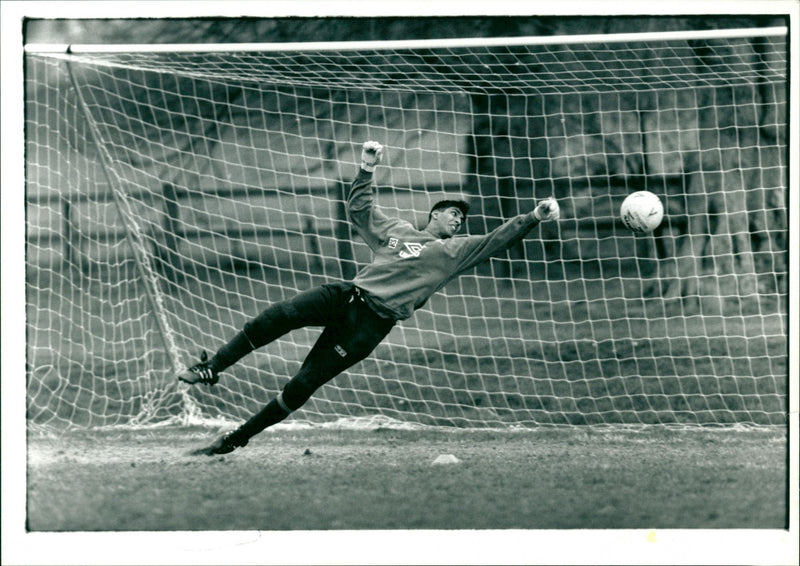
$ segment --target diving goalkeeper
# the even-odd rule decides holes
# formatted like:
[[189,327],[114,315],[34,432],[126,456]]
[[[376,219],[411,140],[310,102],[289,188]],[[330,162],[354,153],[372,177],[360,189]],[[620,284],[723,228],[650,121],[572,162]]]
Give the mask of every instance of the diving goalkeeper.
[[387,217],[375,204],[372,176],[383,155],[383,147],[378,142],[368,141],[363,144],[360,169],[351,187],[347,201],[347,214],[355,229],[373,251],[373,261],[358,272],[353,281],[326,284],[300,293],[292,298],[269,306],[251,321],[209,360],[203,352],[200,362],[178,375],[178,379],[189,384],[216,384],[221,372],[251,352],[298,328],[316,326],[324,328],[296,375],[287,382],[282,391],[261,410],[236,429],[222,436],[206,447],[193,451],[194,455],[226,454],[246,445],[253,436],[286,418],[304,404],[317,389],[370,354],[399,320],[407,319],[435,293],[460,274],[503,252],[525,237],[540,222],[557,219],[560,213],[557,201],[551,197],[540,201],[533,211],[514,217],[486,235],[455,237],[465,220],[470,205],[464,200],[445,200],[437,202],[430,211],[427,226],[420,232],[408,221]]

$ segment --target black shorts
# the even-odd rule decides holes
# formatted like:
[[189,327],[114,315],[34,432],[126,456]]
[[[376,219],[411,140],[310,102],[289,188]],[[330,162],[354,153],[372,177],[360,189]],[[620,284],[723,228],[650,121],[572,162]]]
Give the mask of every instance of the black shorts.
[[367,357],[391,330],[396,321],[380,316],[365,303],[358,288],[351,283],[342,282],[324,285],[302,292],[290,299],[270,306],[252,321],[245,326],[245,332],[255,347],[259,347],[294,329],[311,326],[323,326],[323,331],[306,357],[300,370],[284,389],[283,400],[293,410],[299,408],[316,389],[353,365]]

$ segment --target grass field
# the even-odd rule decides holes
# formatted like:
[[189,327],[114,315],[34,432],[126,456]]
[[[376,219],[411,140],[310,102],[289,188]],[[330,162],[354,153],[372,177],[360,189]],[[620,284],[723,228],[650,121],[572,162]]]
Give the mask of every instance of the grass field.
[[[27,519],[29,531],[363,530],[408,529],[782,529],[787,527],[787,437],[782,429],[618,428],[579,427],[497,431],[433,429],[405,430],[382,428],[366,431],[287,427],[267,431],[233,454],[209,458],[185,455],[217,434],[206,429],[110,430],[80,431],[53,436],[31,433],[28,440]],[[434,464],[437,455],[455,455],[458,463]]]

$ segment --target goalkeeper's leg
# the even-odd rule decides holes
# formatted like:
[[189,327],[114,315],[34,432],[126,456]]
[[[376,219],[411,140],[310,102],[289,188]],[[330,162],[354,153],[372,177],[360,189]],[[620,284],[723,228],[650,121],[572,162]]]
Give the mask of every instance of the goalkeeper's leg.
[[203,351],[199,363],[182,372],[177,376],[178,380],[191,384],[202,384],[215,385],[219,379],[219,373],[253,351],[275,340],[292,330],[308,326],[325,326],[342,317],[347,305],[354,296],[354,287],[350,284],[339,283],[323,285],[303,292],[288,300],[271,305],[249,323],[226,344],[221,347],[210,360]]
[[237,429],[222,436],[209,446],[193,451],[194,455],[212,455],[232,452],[235,448],[245,446],[251,438],[268,427],[280,422],[302,406],[317,389],[351,366],[368,356],[389,332],[394,325],[394,321],[381,318],[362,302],[358,300],[351,304],[346,317],[338,324],[326,327],[305,360],[299,372],[286,385],[281,393],[261,410]]

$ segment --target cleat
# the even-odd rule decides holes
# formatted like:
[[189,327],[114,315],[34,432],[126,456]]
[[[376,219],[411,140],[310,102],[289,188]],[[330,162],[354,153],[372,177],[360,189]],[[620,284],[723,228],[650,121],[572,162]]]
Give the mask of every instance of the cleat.
[[233,438],[233,432],[229,432],[215,441],[209,446],[191,451],[189,455],[195,456],[204,455],[209,456],[227,454],[234,451],[238,447],[247,445],[248,441],[246,440],[242,443],[237,443]]
[[211,367],[208,361],[208,357],[206,352],[202,350],[201,357],[201,362],[187,369],[177,376],[178,380],[190,384],[202,383],[201,384],[213,385],[217,383],[219,379],[217,372]]

